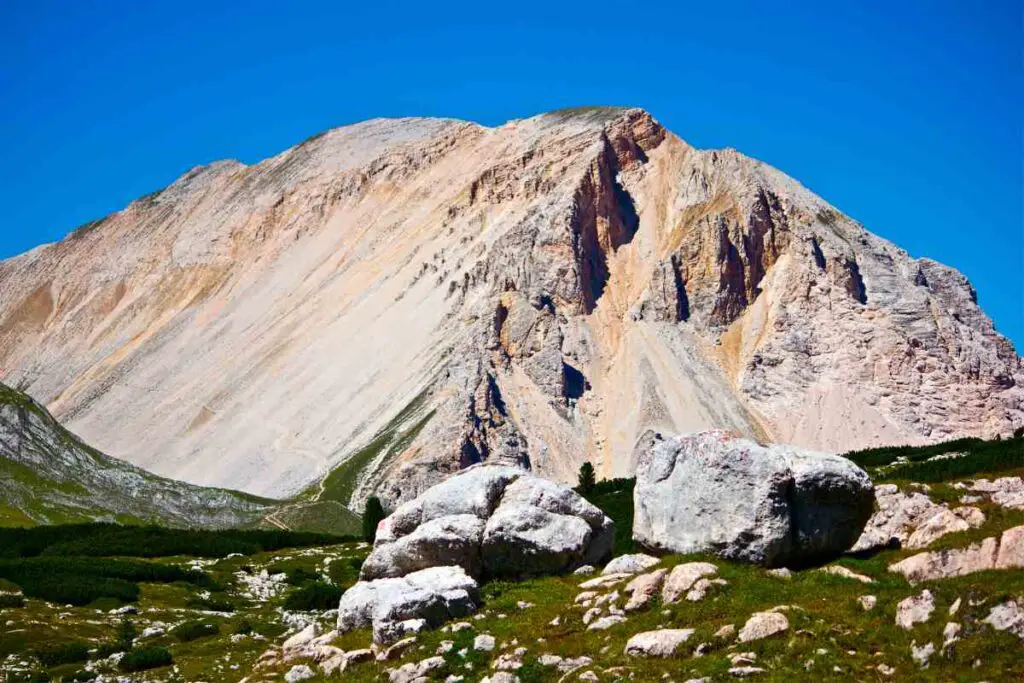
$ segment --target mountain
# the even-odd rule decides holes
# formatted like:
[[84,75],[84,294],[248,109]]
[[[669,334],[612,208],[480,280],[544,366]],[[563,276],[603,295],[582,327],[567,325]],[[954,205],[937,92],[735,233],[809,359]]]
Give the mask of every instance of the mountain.
[[67,239],[0,263],[0,378],[26,387],[70,428],[105,451],[166,476],[278,497],[299,492],[311,499],[358,506],[373,491],[392,503],[407,498],[461,466],[484,459],[529,465],[545,477],[569,481],[588,459],[606,477],[630,474],[637,440],[649,427],[674,433],[718,426],[760,439],[832,451],[1007,433],[1024,421],[1024,366],[1010,343],[996,332],[961,273],[883,241],[781,172],[732,150],[698,151],[638,109],[586,108],[550,113],[492,128],[449,119],[374,120],[326,132],[253,167],[229,160],[194,169],[166,188],[73,232]]
[[142,522],[184,527],[230,527],[253,521],[274,502],[232,491],[199,487],[158,477],[127,463],[107,457],[86,445],[56,422],[45,408],[23,393],[0,383],[0,526],[17,526],[95,521]]

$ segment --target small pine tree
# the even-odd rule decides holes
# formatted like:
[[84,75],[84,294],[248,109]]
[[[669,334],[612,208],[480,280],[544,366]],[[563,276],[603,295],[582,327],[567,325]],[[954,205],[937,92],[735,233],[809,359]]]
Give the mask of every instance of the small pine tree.
[[372,496],[366,500],[363,517],[363,535],[365,540],[371,544],[375,541],[378,525],[386,516],[383,506],[379,498],[375,496]]
[[582,495],[587,495],[593,492],[596,484],[596,477],[593,465],[589,462],[585,462],[580,467],[578,478],[578,485],[577,489]]

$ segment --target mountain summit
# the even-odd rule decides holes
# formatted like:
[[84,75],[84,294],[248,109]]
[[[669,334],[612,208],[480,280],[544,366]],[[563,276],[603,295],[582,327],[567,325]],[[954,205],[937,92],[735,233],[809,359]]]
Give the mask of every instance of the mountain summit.
[[194,169],[167,188],[72,233],[66,240],[0,263],[0,380],[23,386],[91,445],[166,476],[280,497],[320,482],[318,495],[337,495],[353,506],[375,490],[391,502],[408,499],[459,467],[485,459],[526,465],[553,479],[570,480],[582,461],[593,461],[605,477],[632,473],[636,445],[648,428],[676,433],[717,426],[762,440],[833,450],[1006,433],[1024,422],[1024,366],[1010,343],[996,332],[961,273],[928,259],[917,259],[873,234],[785,175],[734,150],[695,150],[640,109],[586,108],[555,112],[490,128],[454,120],[416,119],[374,120],[326,132],[253,167],[229,160]]

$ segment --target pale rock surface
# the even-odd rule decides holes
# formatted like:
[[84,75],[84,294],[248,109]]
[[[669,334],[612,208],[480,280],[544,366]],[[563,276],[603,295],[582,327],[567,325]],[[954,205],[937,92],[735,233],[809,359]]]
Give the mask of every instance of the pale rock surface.
[[716,574],[719,569],[714,564],[703,562],[692,562],[679,565],[673,568],[665,581],[662,591],[662,604],[670,604],[676,602],[691,589],[698,580],[706,576]]
[[644,554],[630,554],[617,557],[613,559],[606,565],[602,571],[602,575],[619,574],[635,574],[643,572],[656,565],[661,561],[658,558]]
[[852,571],[847,568],[840,565],[830,565],[820,569],[820,571],[833,575],[849,579],[858,581],[862,583],[869,584],[874,582],[873,578]]
[[404,635],[401,623],[410,619],[425,619],[429,625],[436,627],[446,620],[463,616],[476,610],[478,603],[478,585],[460,566],[423,569],[400,578],[387,578],[358,582],[343,594],[338,611],[338,631],[343,633],[356,629],[373,626],[374,643],[386,643]]
[[1024,640],[1024,602],[1011,600],[992,608],[984,621],[999,631],[1009,631]]
[[556,573],[601,560],[610,555],[615,526],[608,517],[570,488],[534,476],[519,468],[497,465],[479,464],[461,471],[400,506],[380,523],[373,549],[360,570],[363,580],[402,576],[427,567],[459,565],[471,576],[490,576]]
[[917,646],[916,641],[911,643],[911,657],[920,667],[927,668],[931,656],[935,653],[936,649],[933,643],[929,642],[921,646]]
[[725,579],[714,579],[700,578],[686,594],[686,600],[692,602],[700,601],[704,599],[713,586],[724,586],[729,584]]
[[771,566],[833,558],[855,543],[872,512],[873,488],[867,474],[847,459],[837,456],[811,452],[788,446],[762,446],[722,431],[713,431],[656,440],[640,456],[634,493],[634,538],[642,545],[657,550],[684,553],[711,552],[721,557]]
[[380,436],[389,445],[358,471],[353,510],[376,491],[392,509],[461,467],[480,460],[526,464],[553,480],[572,481],[581,462],[594,462],[601,477],[629,475],[633,447],[648,429],[683,433],[717,426],[765,440],[835,451],[892,443],[922,443],[969,435],[1006,434],[1022,422],[1022,362],[978,306],[973,288],[960,273],[878,238],[784,174],[733,149],[698,151],[639,110],[598,107],[556,112],[493,127],[442,119],[377,119],[325,132],[256,165],[225,161],[193,169],[169,186],[52,244],[0,263],[0,364],[5,382],[23,384],[77,434],[103,451],[174,478],[280,497],[305,489]]
[[895,624],[906,630],[912,630],[916,624],[928,622],[935,608],[933,594],[928,590],[924,590],[919,596],[911,596],[901,601],[897,606]]
[[621,615],[616,615],[612,614],[598,618],[587,626],[587,630],[595,631],[596,630],[606,630],[616,625],[626,621],[626,617]]
[[877,597],[873,595],[867,595],[858,597],[858,602],[864,611],[870,611],[876,606],[877,602]]
[[657,595],[668,573],[668,569],[662,568],[646,574],[641,574],[628,583],[623,591],[631,596],[624,606],[625,613],[645,608]]
[[1024,568],[1024,525],[1005,530],[1000,537],[990,537],[964,548],[950,549],[941,551],[918,553],[888,567],[889,571],[900,573],[912,582],[917,582],[954,577],[994,569],[1007,569]]
[[636,634],[628,640],[624,650],[625,655],[651,657],[668,657],[674,655],[680,646],[689,640],[694,633],[694,629],[660,629]]
[[977,508],[964,506],[951,510],[945,506],[933,502],[924,492],[901,492],[895,485],[887,484],[876,487],[875,494],[877,509],[868,521],[862,534],[850,551],[857,552],[897,545],[910,548],[922,548],[944,535],[979,527],[985,520],[984,514]]
[[789,629],[789,622],[787,617],[782,613],[770,611],[754,613],[740,630],[737,638],[738,642],[743,643],[759,640],[785,631]]

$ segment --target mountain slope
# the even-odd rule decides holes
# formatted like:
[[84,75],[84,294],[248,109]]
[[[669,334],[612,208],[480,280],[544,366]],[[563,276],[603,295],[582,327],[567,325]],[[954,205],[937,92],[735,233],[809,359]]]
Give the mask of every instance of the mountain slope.
[[143,522],[192,527],[229,527],[253,520],[273,502],[231,491],[202,488],[158,477],[126,463],[105,456],[87,446],[57,423],[44,408],[22,393],[0,384],[0,526],[45,524],[96,521]]
[[457,121],[425,119],[375,120],[327,132],[254,167],[226,161],[195,169],[168,187],[53,244],[0,264],[0,377],[29,386],[71,428],[105,450],[173,478],[279,496],[306,489],[345,498],[355,508],[373,490],[392,502],[410,496],[459,466],[485,459],[528,464],[545,476],[566,481],[588,459],[607,477],[631,473],[634,443],[647,428],[676,432],[719,426],[757,437],[832,451],[1008,432],[1024,421],[1021,360],[984,314],[964,276],[930,260],[916,258],[870,233],[786,176],[733,150],[697,151],[637,109],[592,108],[557,112],[490,128]]

